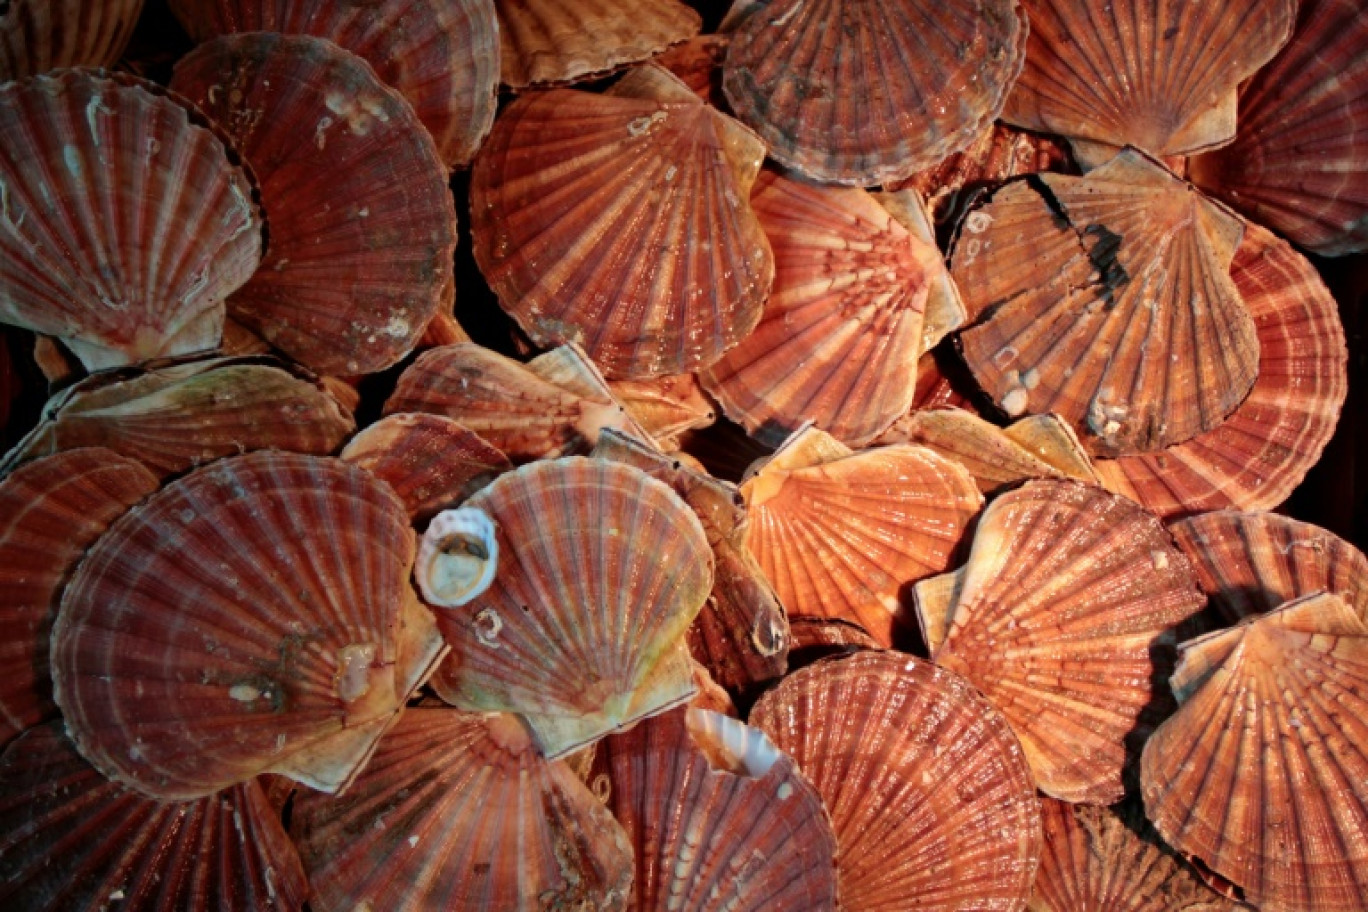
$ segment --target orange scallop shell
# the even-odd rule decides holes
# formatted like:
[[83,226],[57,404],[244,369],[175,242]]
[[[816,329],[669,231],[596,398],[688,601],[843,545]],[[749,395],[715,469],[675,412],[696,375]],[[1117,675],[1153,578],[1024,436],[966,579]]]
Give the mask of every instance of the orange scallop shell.
[[116,62],[131,37],[143,6],[143,0],[10,0],[0,12],[0,84],[64,67],[110,67]]
[[679,438],[687,431],[710,426],[716,419],[716,410],[693,374],[663,376],[648,380],[626,380],[608,381],[608,386],[617,401],[619,401],[663,450],[677,449]]

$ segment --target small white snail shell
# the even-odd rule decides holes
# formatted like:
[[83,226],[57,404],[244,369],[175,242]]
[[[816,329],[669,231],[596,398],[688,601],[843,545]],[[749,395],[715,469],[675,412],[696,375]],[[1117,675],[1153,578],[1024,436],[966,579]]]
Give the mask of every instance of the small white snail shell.
[[498,563],[498,551],[495,524],[483,511],[472,508],[458,508],[440,512],[431,522],[420,542],[414,569],[416,579],[425,601],[432,606],[453,607],[464,605],[485,591],[493,581]]

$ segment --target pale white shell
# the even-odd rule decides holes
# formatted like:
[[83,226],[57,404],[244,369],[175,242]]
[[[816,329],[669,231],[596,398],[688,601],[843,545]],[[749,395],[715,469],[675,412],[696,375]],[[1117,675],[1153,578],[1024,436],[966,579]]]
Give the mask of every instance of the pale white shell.
[[498,564],[498,549],[495,525],[489,516],[479,509],[464,507],[444,511],[434,517],[420,542],[414,569],[415,578],[425,600],[430,606],[457,607],[465,604],[484,592],[492,584]]

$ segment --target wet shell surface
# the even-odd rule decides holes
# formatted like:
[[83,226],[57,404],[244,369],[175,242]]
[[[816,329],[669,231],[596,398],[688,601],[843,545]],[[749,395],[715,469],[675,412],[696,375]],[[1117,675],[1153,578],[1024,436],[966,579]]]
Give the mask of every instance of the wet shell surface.
[[879,651],[820,662],[791,675],[758,701],[749,720],[795,761],[823,799],[837,836],[839,896],[843,908],[854,910],[956,909],[1021,910],[1030,894],[1041,852],[1040,811],[1026,760],[1009,724],[966,680],[911,656]]
[[1254,320],[1259,346],[1259,375],[1249,395],[1220,426],[1182,443],[1157,452],[1098,461],[1097,470],[1107,488],[1134,499],[1165,519],[1229,507],[1251,510],[1270,510],[1282,503],[1319,459],[1336,426],[1348,389],[1346,344],[1336,302],[1308,260],[1264,228],[1249,223],[1231,266],[1231,276]]
[[1055,412],[1072,424],[1093,454],[1108,457],[1163,448],[1217,427],[1246,398],[1259,369],[1259,344],[1254,321],[1228,271],[1243,233],[1241,221],[1138,152],[1128,150],[1084,178],[1048,174],[1007,185],[988,205],[969,215],[954,250],[952,274],[978,324],[960,335],[963,356],[983,389],[1010,416]]
[[528,720],[542,752],[550,758],[560,757],[612,731],[687,700],[694,692],[682,639],[711,590],[713,561],[706,534],[692,512],[669,488],[638,470],[621,464],[573,457],[534,463],[504,475],[464,503],[487,514],[496,529],[499,566],[492,586],[464,607],[438,610],[438,622],[453,654],[432,680],[439,697],[463,709],[519,713]]
[[917,0],[823,0],[813,3],[791,0],[752,4],[742,0],[738,7],[755,6],[734,31],[724,66],[723,89],[738,117],[762,135],[775,159],[816,180],[867,186],[903,179],[968,146],[997,116],[1022,63],[1028,24],[1015,0],[969,0],[946,5]]
[[53,635],[52,667],[57,702],[82,753],[106,775],[163,801],[200,797],[267,771],[281,773],[323,791],[340,791],[364,764],[379,737],[444,652],[431,617],[416,601],[407,582],[415,546],[404,507],[379,480],[337,459],[264,452],[224,459],[174,482],[114,523],[88,554],[66,590]]
[[143,5],[143,0],[10,0],[0,12],[0,84],[64,67],[108,67],[116,62],[132,34]]
[[845,619],[859,624],[886,646],[894,641],[895,622],[905,626],[899,592],[907,583],[948,570],[969,523],[984,502],[970,474],[957,464],[921,447],[889,446],[855,453],[821,432],[810,428],[797,434],[762,468],[741,486],[750,519],[749,547],[790,615]]
[[747,200],[766,148],[750,130],[707,105],[669,72],[652,65],[633,70],[602,96],[563,88],[521,97],[504,111],[476,161],[471,184],[472,233],[476,262],[503,306],[539,346],[578,342],[609,377],[635,379],[695,371],[711,364],[755,328],[774,277],[769,243]]
[[0,237],[0,320],[61,338],[90,370],[217,348],[222,332],[225,298],[250,278],[262,255],[262,227],[245,173],[230,162],[222,143],[150,82],[73,70],[0,86]]
[[1239,0],[1218,4],[1194,4],[1181,0],[1118,0],[1106,6],[1083,0],[1023,0],[1031,22],[1025,64],[1003,111],[1003,120],[1021,127],[1069,137],[1078,158],[1090,167],[1102,164],[1123,146],[1132,145],[1157,156],[1187,155],[1226,144],[1235,136],[1237,86],[1270,60],[1289,38],[1296,11],[1296,0]]
[[410,708],[383,740],[368,768],[345,795],[338,798],[306,792],[297,799],[291,828],[314,890],[310,905],[319,912],[373,908],[407,912],[433,909],[500,910],[625,910],[633,870],[630,843],[610,814],[564,763],[543,760],[522,723],[511,715],[467,713],[447,708]]
[[1127,759],[1127,741],[1143,728],[1147,707],[1156,702],[1154,649],[1174,641],[1174,628],[1206,603],[1188,564],[1160,523],[1128,500],[1073,480],[1042,479],[1029,482],[996,498],[978,520],[971,554],[948,614],[949,626],[943,642],[930,644],[935,663],[970,679],[1004,715],[1020,738],[1037,784],[1043,792],[1066,801],[1108,804],[1123,796],[1122,771]]
[[1294,37],[1275,59],[1240,88],[1238,134],[1229,146],[1189,161],[1190,179],[1260,223],[1316,253],[1334,256],[1368,249],[1368,21],[1359,0],[1301,0]]
[[189,803],[159,803],[110,781],[89,765],[63,733],[58,722],[28,731],[0,757],[0,905],[25,912],[68,912],[72,910],[130,909],[187,912],[298,912],[310,893],[298,855],[256,779]]
[[1146,811],[1168,843],[1243,889],[1245,900],[1263,910],[1357,910],[1368,906],[1368,765],[1361,748],[1368,735],[1368,626],[1337,596],[1322,593],[1298,600],[1240,626],[1185,643],[1172,685],[1183,705],[1148,739],[1142,759],[1142,789]]
[[698,33],[702,23],[698,13],[677,0],[651,0],[645,3],[634,0],[495,0],[502,46],[502,82],[516,90],[538,85],[571,82],[606,73],[620,66],[640,62]]
[[779,909],[812,910],[836,908],[836,842],[820,797],[790,758],[776,749],[763,732],[723,715],[699,709],[682,707],[645,721],[626,733],[609,737],[600,746],[600,760],[610,783],[607,804],[632,840],[635,867],[632,908],[646,912],[687,909],[702,912],[754,912]]
[[320,373],[351,375],[374,372],[395,364],[414,347],[428,323],[452,296],[456,218],[445,167],[432,140],[403,96],[380,81],[367,62],[323,39],[252,33],[220,37],[198,47],[178,63],[171,84],[225,130],[258,179],[270,229],[270,249],[259,271],[228,303],[233,315],[290,356]]
[[24,730],[56,714],[49,673],[50,632],[63,588],[84,552],[117,517],[158,487],[157,479],[139,464],[102,448],[76,449],[24,465],[0,481],[0,659],[6,671],[0,681],[0,746]]
[[677,448],[680,436],[688,431],[709,426],[716,420],[716,410],[693,374],[665,376],[650,380],[627,380],[609,381],[608,385],[615,399],[623,405],[645,431],[666,450]]

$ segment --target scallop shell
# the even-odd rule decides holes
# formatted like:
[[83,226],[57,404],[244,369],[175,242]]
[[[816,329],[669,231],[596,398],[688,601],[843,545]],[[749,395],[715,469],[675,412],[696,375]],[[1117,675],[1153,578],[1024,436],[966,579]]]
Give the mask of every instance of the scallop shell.
[[1235,136],[1237,86],[1270,60],[1289,38],[1296,12],[1296,0],[1239,0],[1218,4],[1192,4],[1182,0],[1118,0],[1104,7],[1085,0],[1025,0],[1031,23],[1024,68],[1002,112],[1003,120],[1024,128],[1065,135],[1080,160],[1091,167],[1103,163],[1122,146],[1133,145],[1157,156],[1186,155],[1224,145]]
[[761,698],[752,711],[750,723],[765,732],[779,749],[792,756],[826,803],[837,839],[839,894],[844,908],[861,910],[950,909],[1021,910],[1029,896],[1041,852],[1039,807],[1023,752],[1005,719],[964,679],[910,656],[872,651],[818,664],[794,673]]
[[456,242],[456,218],[446,170],[433,142],[402,95],[383,84],[366,62],[323,39],[251,33],[221,37],[198,47],[177,64],[171,87],[193,101],[228,133],[259,180],[270,227],[270,249],[255,277],[228,302],[232,314],[281,350],[320,373],[355,375],[390,367],[410,352],[435,314],[447,304],[454,290],[453,258]]
[[26,733],[0,757],[0,905],[25,912],[118,909],[159,910],[186,912],[298,912],[310,892],[298,855],[261,787],[255,779],[187,804],[169,804],[153,801],[106,779],[83,759],[55,722]]
[[1318,593],[1236,627],[1185,643],[1173,686],[1183,705],[1148,739],[1142,759],[1142,789],[1146,810],[1159,832],[1179,851],[1196,857],[1217,874],[1241,886],[1250,904],[1268,910],[1353,910],[1368,907],[1368,764],[1360,747],[1368,737],[1368,627],[1338,596]]
[[632,872],[631,847],[620,826],[564,763],[543,760],[517,717],[418,707],[409,710],[382,742],[368,768],[341,799],[306,792],[297,800],[291,827],[314,889],[310,905],[319,912],[375,908],[405,912],[430,909],[501,910],[562,909],[625,910]]
[[640,62],[698,33],[702,25],[699,13],[676,0],[652,0],[644,3],[633,0],[495,0],[502,46],[502,81],[516,91],[535,85],[576,81],[605,73],[624,65]]
[[971,476],[963,467],[921,447],[893,446],[855,453],[814,428],[799,432],[741,487],[751,521],[750,548],[790,615],[836,618],[857,622],[886,647],[894,641],[895,621],[903,625],[900,591],[909,582],[947,570],[963,534],[984,501]]
[[608,386],[616,400],[622,403],[643,429],[665,450],[675,449],[681,435],[690,430],[710,426],[716,419],[716,411],[693,374],[665,376],[650,380],[627,380],[609,381]]
[[24,465],[0,481],[0,659],[6,671],[0,682],[0,747],[20,732],[56,714],[49,673],[49,634],[63,587],[82,554],[119,515],[158,488],[157,480],[138,463],[102,448],[72,450]]
[[767,173],[759,178],[751,203],[775,251],[775,283],[758,327],[700,376],[703,384],[729,415],[763,443],[776,446],[807,420],[853,447],[865,444],[911,407],[923,341],[923,316],[933,295],[957,299],[925,212],[914,206],[920,221],[907,227],[863,189],[817,187]]
[[1085,178],[1046,174],[1007,186],[985,207],[969,215],[954,250],[952,273],[979,323],[959,336],[965,359],[986,392],[1011,416],[1055,412],[1071,423],[1094,455],[1113,456],[1158,449],[1215,428],[1239,405],[1254,384],[1260,350],[1254,321],[1228,271],[1243,232],[1241,221],[1141,154],[1129,149]]
[[0,86],[0,134],[6,138],[0,153],[0,320],[63,339],[89,370],[217,348],[222,330],[225,298],[250,278],[262,255],[262,226],[245,173],[230,162],[220,141],[153,85],[130,77],[107,78],[94,72],[68,71]]
[[682,707],[640,723],[630,732],[605,739],[599,751],[611,783],[608,806],[627,832],[634,849],[633,908],[643,912],[688,909],[703,912],[751,912],[782,909],[836,909],[835,839],[820,796],[799,772],[793,760],[776,749],[762,732],[712,711]]
[[706,368],[755,328],[773,279],[773,261],[768,242],[747,201],[765,151],[759,139],[739,123],[709,107],[667,71],[652,65],[632,71],[603,96],[563,89],[521,97],[504,111],[476,162],[470,186],[475,260],[504,307],[539,346],[578,341],[609,377],[639,379]]
[[545,756],[554,760],[612,731],[687,700],[694,693],[682,637],[712,588],[713,562],[706,535],[693,513],[669,488],[633,467],[572,457],[530,464],[505,475],[469,499],[464,507],[484,511],[496,525],[500,567],[492,587],[466,606],[439,611],[438,623],[454,653],[432,680],[439,697],[461,708],[519,713],[527,719]]
[[1364,87],[1368,74],[1368,19],[1359,0],[1302,0],[1293,38],[1274,60],[1240,88],[1238,132],[1232,145],[1189,161],[1190,179],[1257,221],[1316,253],[1334,256],[1368,249],[1368,92]]
[[360,469],[329,458],[261,451],[220,461],[174,482],[114,523],[88,554],[66,590],[52,637],[52,662],[56,701],[80,750],[103,774],[163,801],[204,796],[264,772],[277,772],[329,793],[343,789],[369,757],[376,741],[445,652],[431,617],[417,602],[407,582],[415,544],[403,506],[385,486]]
[[722,66],[730,41],[729,36],[717,34],[696,35],[655,58],[655,62],[675,75],[702,99],[714,107],[723,109],[726,105],[721,86]]
[[342,451],[341,458],[365,468],[390,486],[407,507],[411,519],[420,524],[425,523],[441,510],[457,505],[503,472],[511,470],[512,465],[503,453],[457,421],[436,415],[400,413],[381,419],[354,437]]
[[0,83],[46,73],[62,67],[109,67],[117,61],[133,32],[143,5],[143,0],[11,0],[0,12]]
[[1232,264],[1231,275],[1253,317],[1259,344],[1259,375],[1249,395],[1221,425],[1190,440],[1158,452],[1098,461],[1097,470],[1107,488],[1132,498],[1166,519],[1230,506],[1250,510],[1273,509],[1289,495],[1319,458],[1333,433],[1347,393],[1347,353],[1337,305],[1310,262],[1265,229],[1250,223]]
[[935,663],[970,679],[1010,721],[1021,740],[1038,786],[1047,794],[1067,801],[1108,804],[1123,796],[1122,771],[1127,759],[1127,742],[1143,732],[1146,708],[1157,699],[1153,686],[1156,647],[1173,643],[1175,626],[1205,605],[1186,560],[1156,519],[1124,498],[1072,480],[1034,480],[995,499],[979,519],[965,575],[950,610],[945,641],[931,644]]
[[132,375],[95,375],[53,398],[46,407],[43,420],[3,461],[8,465],[86,445],[105,447],[139,461],[163,478],[221,457],[259,449],[277,449],[318,454],[332,453],[356,427],[351,415],[310,376],[271,357],[217,359],[171,365]]

